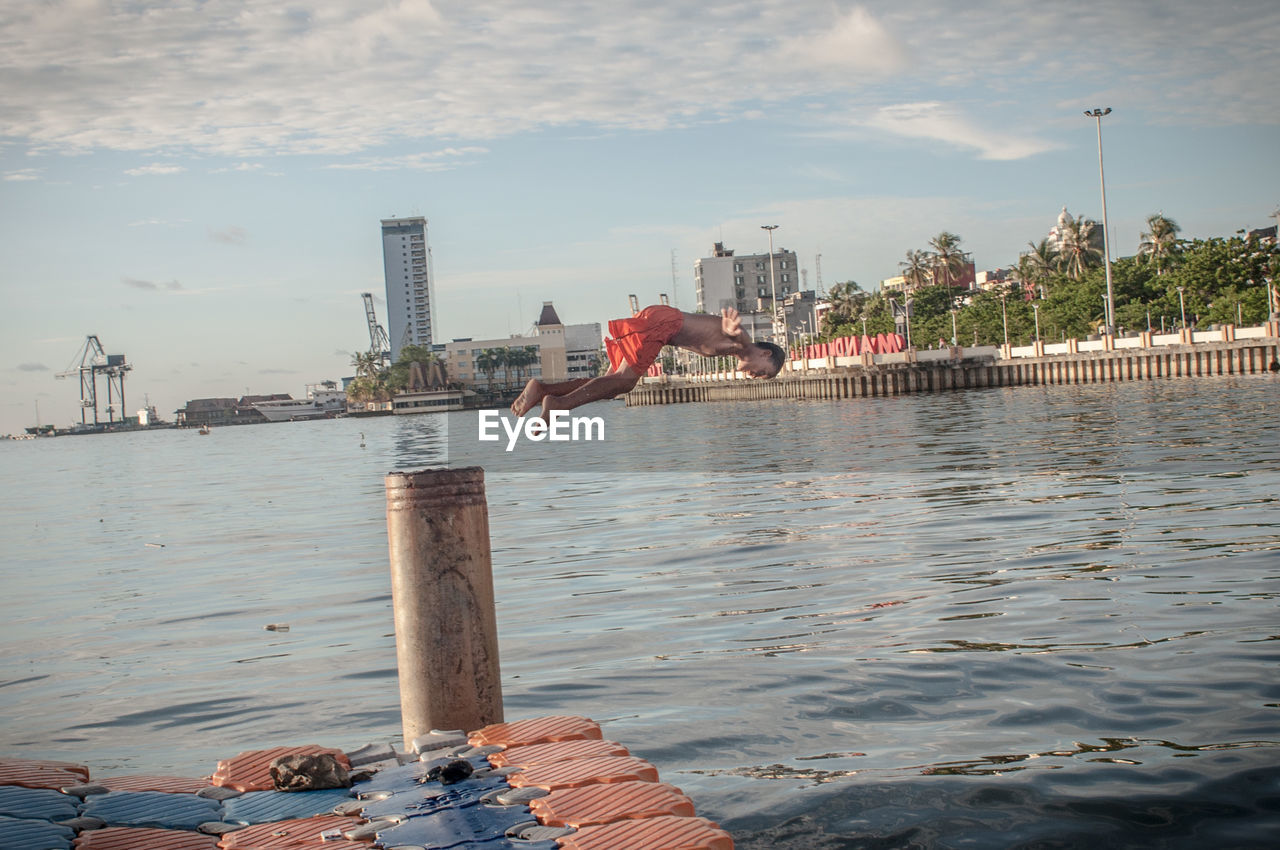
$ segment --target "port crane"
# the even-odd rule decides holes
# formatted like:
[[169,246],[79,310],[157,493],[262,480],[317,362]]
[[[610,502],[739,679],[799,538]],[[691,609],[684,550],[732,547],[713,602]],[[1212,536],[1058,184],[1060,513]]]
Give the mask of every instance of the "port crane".
[[81,426],[87,425],[86,416],[89,409],[93,410],[93,425],[100,425],[96,380],[99,375],[105,376],[107,388],[107,404],[105,408],[108,424],[115,423],[115,394],[119,396],[120,422],[125,420],[125,405],[124,382],[125,374],[132,369],[123,354],[107,355],[96,335],[88,335],[78,354],[79,363],[55,375],[61,379],[78,374],[80,382],[81,410]]
[[362,293],[371,344],[370,353],[379,358],[379,365],[381,369],[390,365],[391,349],[389,338],[386,331],[381,324],[377,322],[372,293]]

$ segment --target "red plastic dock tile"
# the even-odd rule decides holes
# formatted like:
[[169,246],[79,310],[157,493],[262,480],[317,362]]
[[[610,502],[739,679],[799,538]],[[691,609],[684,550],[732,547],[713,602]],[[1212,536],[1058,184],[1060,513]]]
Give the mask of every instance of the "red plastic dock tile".
[[492,724],[469,734],[469,743],[474,746],[485,746],[499,744],[511,747],[571,740],[601,739],[602,735],[598,724],[588,718],[580,716],[554,715],[545,717],[507,723]]
[[612,756],[627,756],[631,754],[624,745],[611,741],[599,740],[577,740],[512,747],[487,757],[493,767],[538,765],[589,757]]
[[696,814],[693,802],[676,787],[663,783],[640,781],[589,785],[555,791],[545,797],[529,801],[531,812],[541,824],[548,826],[581,828],[637,818],[648,818],[666,815],[692,817]]
[[99,784],[113,791],[152,791],[170,793],[183,793],[194,794],[211,785],[210,778],[197,779],[185,777],[150,775],[133,775],[102,778],[96,778],[93,784]]
[[551,764],[531,766],[508,776],[507,781],[513,787],[536,786],[549,791],[598,783],[637,781],[658,782],[658,770],[645,760],[629,756],[625,757],[603,757],[579,759]]
[[217,839],[211,836],[184,830],[120,827],[108,827],[103,829],[82,832],[73,842],[74,850],[217,850]]
[[242,791],[274,790],[274,783],[269,772],[270,763],[281,756],[333,754],[344,767],[349,769],[350,765],[346,755],[340,750],[311,745],[280,747],[264,750],[242,752],[233,758],[221,760],[212,778],[212,784]]
[[558,840],[561,850],[732,850],[734,845],[730,835],[713,822],[697,817],[663,816],[636,820],[627,820],[600,826],[588,827]]
[[307,850],[311,848],[324,848],[328,850],[354,846],[358,843],[343,839],[325,841],[321,836],[326,831],[348,829],[357,824],[362,823],[362,819],[333,815],[322,815],[314,817],[281,821],[253,826],[223,835],[217,845],[222,850]]
[[14,785],[31,788],[59,789],[88,782],[89,769],[85,766],[67,762],[57,761],[14,758],[2,758],[0,762],[0,785]]

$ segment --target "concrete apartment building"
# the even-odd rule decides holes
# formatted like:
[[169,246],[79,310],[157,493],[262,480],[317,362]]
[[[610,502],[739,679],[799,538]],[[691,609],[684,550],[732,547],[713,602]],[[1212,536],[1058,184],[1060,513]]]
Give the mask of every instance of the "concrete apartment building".
[[[449,377],[470,387],[486,389],[491,385],[496,390],[516,389],[531,377],[551,382],[595,376],[600,362],[602,341],[601,328],[598,323],[570,325],[563,324],[551,302],[545,301],[532,333],[495,339],[460,339],[444,344],[444,355]],[[488,375],[479,366],[479,359],[485,349],[506,349],[532,348],[537,356],[531,365],[517,369],[498,368]]]
[[385,219],[381,221],[388,328],[392,361],[398,360],[401,348],[407,345],[431,346],[433,339],[433,307],[434,297],[429,248],[427,241],[427,220],[423,217]]
[[773,278],[770,272],[770,257],[769,253],[736,256],[734,251],[725,248],[723,243],[714,243],[712,257],[697,259],[694,264],[697,312],[718,313],[725,307],[732,307],[743,313],[769,311],[774,294],[773,287],[776,282],[776,295],[780,302],[800,290],[801,280],[796,254],[783,248],[773,252]]

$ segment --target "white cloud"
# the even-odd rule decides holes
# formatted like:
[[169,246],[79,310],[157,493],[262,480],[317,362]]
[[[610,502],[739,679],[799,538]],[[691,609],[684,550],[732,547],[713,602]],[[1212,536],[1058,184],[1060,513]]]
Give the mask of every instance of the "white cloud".
[[808,32],[788,40],[784,47],[788,60],[809,67],[825,66],[875,74],[899,71],[907,64],[907,47],[863,7],[858,6],[836,20],[829,28]]
[[880,108],[865,121],[867,126],[904,137],[940,141],[949,145],[976,150],[983,159],[998,160],[1019,159],[1056,148],[1055,144],[1015,133],[992,122],[985,124],[973,121],[961,114],[953,107],[936,102],[901,104]]
[[394,157],[370,157],[330,164],[325,167],[331,169],[381,171],[405,169],[427,171],[444,171],[474,162],[476,157],[489,151],[486,147],[466,146]]
[[38,180],[41,169],[26,168],[5,172],[2,180],[11,182],[30,181],[34,181]]
[[[435,139],[460,144],[550,127],[651,130],[765,114],[792,98],[858,102],[863,125],[935,139],[922,118],[874,110],[887,104],[1013,99],[1023,106],[1092,96],[1105,86],[1125,98],[1116,102],[1169,120],[1277,122],[1280,108],[1273,80],[1280,77],[1280,7],[1272,0],[1231,0],[1221,4],[1081,1],[1070,5],[981,0],[955,7],[930,0],[871,1],[842,11],[830,0],[757,0],[751,4],[712,0],[620,0],[607,4],[530,4],[522,0],[388,0],[327,0],[299,7],[268,0],[153,0],[143,5],[64,0],[2,0],[4,25],[0,35],[0,128],[33,150],[199,151],[249,159],[280,153],[350,154],[409,139]],[[964,145],[996,159],[1021,155],[1036,143],[980,144],[965,125],[942,127],[934,115],[934,129],[961,133]],[[174,173],[175,166],[156,163],[139,174]],[[443,162],[426,156],[413,167],[439,170]],[[391,163],[372,159],[355,167],[384,168]]]
[[181,173],[187,170],[185,167],[171,164],[153,163],[148,165],[126,170],[125,173],[132,176],[168,175]]

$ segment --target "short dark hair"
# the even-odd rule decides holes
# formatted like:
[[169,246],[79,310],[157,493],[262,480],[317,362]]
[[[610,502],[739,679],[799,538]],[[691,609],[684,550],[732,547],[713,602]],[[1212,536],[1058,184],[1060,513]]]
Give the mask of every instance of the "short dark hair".
[[770,358],[774,368],[774,377],[780,372],[786,358],[786,353],[781,347],[771,342],[758,342],[754,345],[769,352]]

